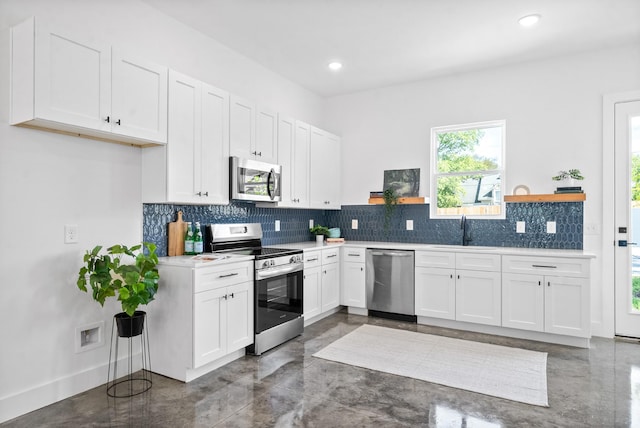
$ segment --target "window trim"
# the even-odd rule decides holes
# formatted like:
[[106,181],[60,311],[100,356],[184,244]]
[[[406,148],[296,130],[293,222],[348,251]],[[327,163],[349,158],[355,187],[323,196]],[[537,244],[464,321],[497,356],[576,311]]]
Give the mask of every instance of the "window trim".
[[[488,173],[499,173],[501,190],[500,215],[494,215],[489,214],[483,215],[467,215],[468,218],[479,219],[506,219],[506,205],[504,197],[507,188],[506,183],[506,120],[495,120],[454,125],[440,126],[431,128],[430,154],[431,156],[430,169],[430,189],[431,193],[430,204],[430,219],[446,219],[459,218],[461,215],[451,215],[437,214],[437,178],[440,177],[464,175],[471,175],[474,173],[485,175]],[[453,132],[496,127],[500,127],[502,140],[501,149],[501,168],[494,170],[470,171],[447,173],[437,173],[437,134],[445,132]]]

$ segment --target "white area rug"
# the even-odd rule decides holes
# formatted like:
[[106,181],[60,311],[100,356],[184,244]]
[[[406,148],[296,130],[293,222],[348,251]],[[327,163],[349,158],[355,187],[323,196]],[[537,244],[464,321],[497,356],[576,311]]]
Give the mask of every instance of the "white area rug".
[[369,325],[363,325],[313,355],[320,358],[421,380],[539,406],[548,406],[546,368],[547,357],[546,353],[401,330]]

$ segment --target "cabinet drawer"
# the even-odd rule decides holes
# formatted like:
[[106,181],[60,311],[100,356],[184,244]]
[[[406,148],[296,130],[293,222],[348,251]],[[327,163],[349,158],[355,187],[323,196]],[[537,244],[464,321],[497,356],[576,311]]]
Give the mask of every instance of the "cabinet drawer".
[[322,263],[323,265],[336,263],[338,262],[339,252],[339,248],[334,248],[332,249],[326,249],[322,250]]
[[589,259],[546,257],[510,256],[503,256],[503,272],[548,275],[553,275],[573,277],[589,277]]
[[342,254],[342,260],[345,262],[358,262],[365,263],[365,255],[367,249],[363,248],[343,247]]
[[214,267],[196,269],[194,275],[194,292],[196,293],[245,282],[249,281],[253,281],[253,261],[239,263],[231,263]]
[[304,268],[307,269],[312,267],[319,266],[321,265],[321,261],[322,255],[320,250],[316,251],[308,251],[310,252],[305,251],[304,254]]
[[415,251],[415,266],[424,267],[451,268],[455,268],[455,253],[442,252],[438,251]]
[[499,272],[501,268],[501,256],[496,254],[472,253],[468,253],[456,253],[455,258],[455,263],[456,269],[471,270],[480,271]]

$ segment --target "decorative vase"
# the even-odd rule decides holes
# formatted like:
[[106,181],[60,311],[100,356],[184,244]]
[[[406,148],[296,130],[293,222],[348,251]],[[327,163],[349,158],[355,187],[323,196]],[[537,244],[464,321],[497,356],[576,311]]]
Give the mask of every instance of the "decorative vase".
[[118,334],[118,336],[128,338],[137,336],[141,334],[143,330],[146,312],[142,311],[135,311],[133,317],[124,312],[119,313],[114,316],[116,323]]
[[316,235],[316,243],[319,244],[323,244],[324,240],[324,235]]

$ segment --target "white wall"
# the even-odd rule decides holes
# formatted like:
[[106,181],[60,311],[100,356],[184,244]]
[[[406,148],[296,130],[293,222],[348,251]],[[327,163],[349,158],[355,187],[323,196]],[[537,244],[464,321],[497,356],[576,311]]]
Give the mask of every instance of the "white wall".
[[[120,310],[115,301],[102,308],[76,287],[75,282],[83,252],[97,244],[138,243],[142,236],[142,222],[140,149],[12,126],[8,126],[9,92],[9,27],[34,15],[48,18],[54,23],[141,54],[143,58],[162,64],[315,125],[322,126],[322,99],[219,44],[136,1],[2,0],[0,4],[0,199],[0,326],[0,422],[106,382],[109,343],[95,350],[76,354],[74,350],[75,327],[103,320],[110,334],[112,315]],[[63,245],[63,230],[66,223],[79,225],[79,245]]]
[[[518,184],[527,184],[533,193],[552,193],[556,184],[550,178],[560,170],[579,167],[587,179],[581,183],[587,195],[584,221],[602,227],[603,176],[602,153],[602,98],[604,94],[640,89],[640,47],[632,46],[451,76],[330,98],[327,103],[327,125],[343,138],[343,204],[365,204],[370,190],[381,190],[383,182],[383,171],[387,169],[421,168],[421,194],[429,196],[430,127],[500,119],[506,119],[507,140],[505,194],[511,194],[511,189]],[[592,264],[592,323],[594,335],[612,336],[613,332],[613,307],[602,302],[613,300],[603,295],[602,260],[603,247],[602,238],[599,234],[585,236],[584,247],[598,256]]]

